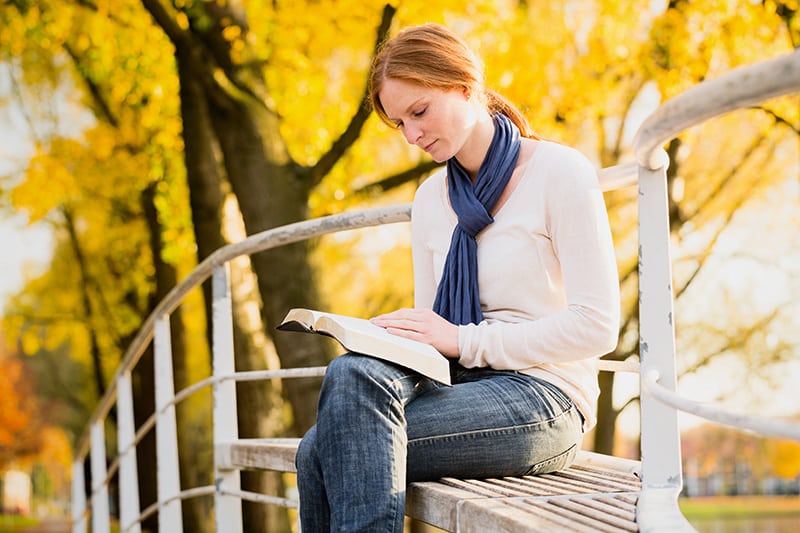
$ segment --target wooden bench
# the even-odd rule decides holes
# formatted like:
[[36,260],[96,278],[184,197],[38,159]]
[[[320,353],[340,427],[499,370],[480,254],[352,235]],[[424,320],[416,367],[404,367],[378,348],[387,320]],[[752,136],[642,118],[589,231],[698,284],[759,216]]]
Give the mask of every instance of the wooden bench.
[[[438,481],[413,483],[408,487],[406,513],[410,517],[447,531],[470,532],[525,532],[562,530],[596,532],[638,531],[636,520],[636,505],[640,489],[639,462],[581,450],[573,466],[557,473],[533,476],[464,480],[446,477]],[[217,445],[218,468],[232,470],[269,470],[295,473],[294,457],[300,439],[242,439]]]

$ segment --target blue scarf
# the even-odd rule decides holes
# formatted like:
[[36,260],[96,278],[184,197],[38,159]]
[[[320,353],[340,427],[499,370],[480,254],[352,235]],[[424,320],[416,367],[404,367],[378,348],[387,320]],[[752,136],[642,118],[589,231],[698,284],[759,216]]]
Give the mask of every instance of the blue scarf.
[[448,192],[451,206],[459,220],[453,233],[441,280],[438,287],[433,309],[438,314],[449,321],[458,325],[482,322],[483,316],[480,305],[478,286],[477,247],[476,236],[494,220],[490,214],[509,181],[517,161],[521,145],[519,129],[504,115],[498,113],[494,118],[495,129],[493,138],[485,158],[480,167],[474,185],[468,173],[454,157],[447,161]]

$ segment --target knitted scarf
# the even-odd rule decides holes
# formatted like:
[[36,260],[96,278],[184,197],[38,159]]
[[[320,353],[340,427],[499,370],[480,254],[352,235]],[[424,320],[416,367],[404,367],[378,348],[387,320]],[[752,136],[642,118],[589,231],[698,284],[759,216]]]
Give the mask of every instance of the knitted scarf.
[[478,285],[477,248],[476,236],[494,220],[490,214],[509,181],[517,161],[521,145],[519,129],[504,115],[498,113],[494,118],[495,132],[486,156],[480,167],[474,185],[468,173],[454,157],[447,161],[448,192],[451,206],[458,218],[458,222],[452,234],[450,246],[433,306],[435,312],[449,321],[458,325],[482,322],[483,316],[480,305]]

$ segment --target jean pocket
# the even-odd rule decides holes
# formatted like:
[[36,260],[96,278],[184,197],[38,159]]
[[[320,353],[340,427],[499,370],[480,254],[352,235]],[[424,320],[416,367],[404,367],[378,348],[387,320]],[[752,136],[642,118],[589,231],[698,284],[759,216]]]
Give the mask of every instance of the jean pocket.
[[523,475],[536,475],[556,472],[565,469],[573,463],[576,457],[579,445],[575,444],[565,451],[555,456],[535,464]]

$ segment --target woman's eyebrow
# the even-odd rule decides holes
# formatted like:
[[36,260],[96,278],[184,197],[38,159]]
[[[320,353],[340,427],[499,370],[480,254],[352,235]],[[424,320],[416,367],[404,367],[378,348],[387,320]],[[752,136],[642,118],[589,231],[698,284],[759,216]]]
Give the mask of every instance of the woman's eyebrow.
[[[411,110],[421,101],[425,98],[424,97],[420,97],[414,101],[408,106],[407,107],[404,112],[406,114],[411,114]],[[401,120],[387,115],[387,117],[388,117],[390,121],[396,122]]]

